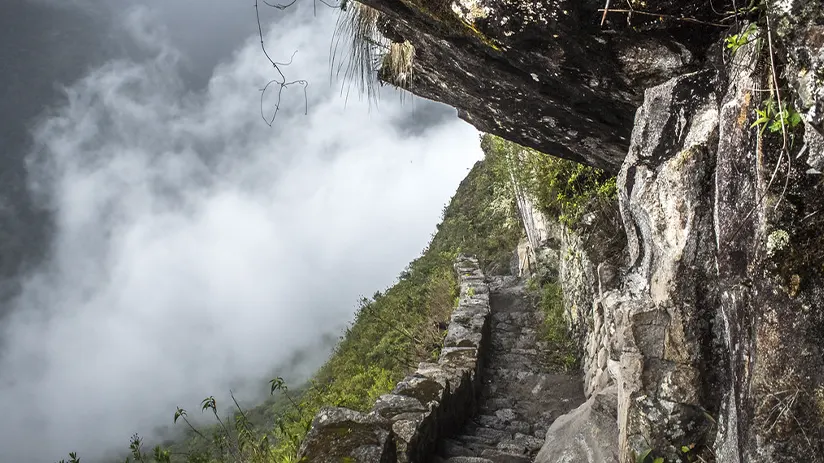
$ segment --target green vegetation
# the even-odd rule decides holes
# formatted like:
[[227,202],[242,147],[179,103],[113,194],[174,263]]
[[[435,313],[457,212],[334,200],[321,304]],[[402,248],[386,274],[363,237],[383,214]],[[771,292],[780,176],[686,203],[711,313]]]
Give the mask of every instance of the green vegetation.
[[540,306],[544,319],[541,329],[541,340],[548,343],[551,353],[550,363],[566,371],[574,371],[578,366],[577,345],[571,335],[564,316],[564,305],[562,288],[558,283],[550,282],[544,284],[540,289]]
[[734,54],[745,44],[749,43],[751,34],[757,30],[757,26],[755,23],[751,23],[748,27],[738,34],[734,34],[726,38],[725,41],[726,48],[730,50]]
[[[784,134],[793,137],[794,130],[802,124],[802,116],[792,107],[791,100],[786,98],[782,101],[780,94],[788,94],[790,90],[789,86],[782,86],[780,80],[783,75],[782,70],[775,67],[773,36],[770,26],[770,19],[766,9],[766,2],[759,2],[753,1],[746,10],[747,14],[758,13],[758,17],[754,17],[753,21],[737,34],[731,35],[725,38],[725,46],[734,55],[745,45],[754,41],[757,55],[767,62],[769,71],[768,76],[768,84],[769,96],[761,103],[761,107],[755,109],[756,119],[750,127],[760,127],[759,135],[763,135],[767,129],[772,134]],[[782,150],[789,150],[786,138]],[[761,56],[766,49],[766,56]]]
[[755,110],[758,117],[751,127],[760,127],[761,134],[768,129],[772,133],[780,133],[784,131],[791,132],[799,126],[802,122],[802,116],[793,108],[785,105],[783,110],[778,110],[775,97],[771,96],[762,103],[762,108]]
[[[672,448],[676,452],[681,452],[677,461],[689,462],[699,462],[714,461],[714,457],[711,453],[702,457],[699,453],[699,449],[703,449],[704,447],[691,442],[689,445],[683,445],[678,449]],[[635,459],[636,463],[665,463],[666,459],[662,456],[654,456],[657,452],[650,448],[649,448],[638,454],[635,455]]]
[[600,203],[608,202],[613,204],[616,193],[616,178],[599,169],[563,159],[553,157],[491,135],[485,135],[482,140],[482,145],[486,153],[495,153],[496,169],[500,175],[510,176],[523,191],[535,199],[538,207],[550,217],[556,217],[567,226],[576,226],[584,213],[598,208]]

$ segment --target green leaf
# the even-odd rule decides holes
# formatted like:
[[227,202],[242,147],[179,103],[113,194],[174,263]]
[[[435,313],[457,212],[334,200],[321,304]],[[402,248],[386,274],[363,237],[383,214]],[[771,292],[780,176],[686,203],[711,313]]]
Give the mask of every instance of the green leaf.
[[179,407],[178,406],[174,416],[174,423],[176,423],[178,419],[182,417],[185,418],[186,414],[186,411],[183,409]]
[[202,408],[202,412],[208,409],[211,409],[216,412],[216,401],[214,397],[210,396],[203,400],[201,404]]
[[771,120],[765,116],[763,116],[759,118],[751,125],[751,128],[753,128],[760,125],[768,123]]
[[273,395],[276,390],[281,390],[285,391],[289,389],[286,387],[284,379],[280,377],[277,377],[277,378],[270,380],[271,389],[270,390],[270,395]]
[[636,459],[636,463],[644,463],[645,461],[652,451],[652,449],[647,449],[647,450],[638,455]]
[[653,463],[664,463],[664,458],[662,457],[658,457],[653,460]]
[[789,116],[789,120],[790,126],[794,128],[802,122],[802,118],[800,114],[797,112],[793,110]]

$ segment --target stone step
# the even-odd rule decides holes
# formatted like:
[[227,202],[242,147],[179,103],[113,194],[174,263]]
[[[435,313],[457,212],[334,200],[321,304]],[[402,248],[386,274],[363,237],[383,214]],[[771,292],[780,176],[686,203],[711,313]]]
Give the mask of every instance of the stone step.
[[465,446],[460,442],[453,439],[443,439],[438,443],[437,454],[445,458],[461,456],[468,456],[472,457],[477,456],[477,452]]
[[512,438],[514,434],[504,431],[482,426],[478,426],[472,430],[470,434],[461,435],[456,438],[458,440],[465,438],[477,439],[475,441],[496,443],[508,438]]
[[484,450],[480,456],[488,459],[496,463],[532,463],[533,459],[527,456],[507,453],[499,450]]
[[515,404],[515,400],[512,398],[490,398],[483,403],[481,407],[483,411],[490,410],[498,410],[508,408],[513,408]]
[[495,462],[486,458],[477,457],[455,456],[444,461],[447,463],[495,463]]
[[543,446],[544,440],[533,436],[517,433],[514,436],[514,437],[500,441],[497,446],[498,449],[509,453],[526,455],[527,454],[535,454]]
[[466,423],[457,435],[439,442],[434,463],[530,463],[543,445],[548,427],[561,414],[567,412],[572,404],[567,405],[565,397],[574,397],[577,392],[576,386],[567,375],[558,374],[549,363],[550,354],[547,343],[541,340],[540,332],[544,316],[535,306],[535,298],[526,295],[522,286],[512,286],[513,281],[490,280],[491,322],[492,328],[488,352],[481,375],[482,383],[478,413]]

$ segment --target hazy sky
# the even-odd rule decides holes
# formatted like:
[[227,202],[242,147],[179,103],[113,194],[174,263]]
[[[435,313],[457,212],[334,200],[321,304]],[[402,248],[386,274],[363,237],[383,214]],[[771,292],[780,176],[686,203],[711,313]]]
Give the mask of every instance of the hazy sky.
[[[53,216],[54,228],[48,260],[22,279],[22,292],[0,330],[0,462],[51,462],[74,450],[89,460],[114,447],[126,448],[130,434],[170,423],[175,405],[193,409],[205,395],[223,396],[245,380],[264,381],[274,373],[296,377],[323,360],[316,355],[299,372],[276,369],[299,349],[318,353],[321,336],[336,332],[350,319],[358,296],[385,288],[428,241],[444,205],[480,154],[477,132],[442,106],[408,98],[403,106],[390,90],[376,109],[351,98],[345,108],[337,87],[329,84],[328,51],[336,13],[323,9],[313,18],[310,2],[267,29],[266,41],[278,59],[286,60],[298,49],[288,77],[308,80],[309,114],[304,116],[302,89],[288,90],[275,126],[269,129],[260,118],[258,89],[274,75],[260,51],[251,2],[146,0],[144,5],[104,10],[114,34],[132,40],[130,58],[111,60],[65,88],[67,103],[54,107],[32,127],[35,147],[26,157],[31,193]],[[94,12],[101,2],[76,0],[75,4]],[[135,4],[111,1],[108,6]]]

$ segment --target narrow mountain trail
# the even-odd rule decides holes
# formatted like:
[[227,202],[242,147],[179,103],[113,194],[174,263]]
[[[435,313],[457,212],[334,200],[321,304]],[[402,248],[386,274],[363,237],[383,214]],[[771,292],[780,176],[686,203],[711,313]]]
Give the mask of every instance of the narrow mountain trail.
[[489,283],[492,315],[490,340],[482,373],[483,386],[476,415],[466,422],[459,434],[439,441],[433,463],[531,463],[544,442],[547,429],[557,417],[568,412],[584,402],[581,375],[561,373],[548,362],[550,356],[546,343],[539,340],[539,331],[543,321],[543,316],[535,301],[527,294],[523,281],[513,277],[491,277]]

